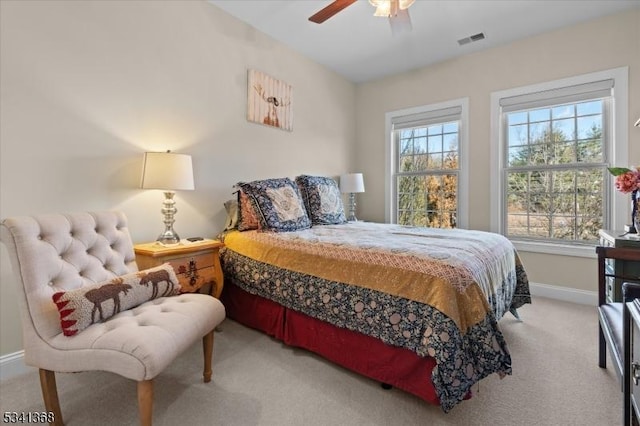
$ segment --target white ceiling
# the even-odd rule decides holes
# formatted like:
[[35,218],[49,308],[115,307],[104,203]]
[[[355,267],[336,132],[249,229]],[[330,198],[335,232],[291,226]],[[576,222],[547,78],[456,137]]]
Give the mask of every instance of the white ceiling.
[[[329,4],[331,0],[209,0],[209,2],[317,62],[333,70],[353,82],[363,82],[426,66],[458,56],[494,47],[562,27],[640,6],[639,0],[417,0],[409,9],[413,29],[411,33],[392,36],[388,19],[373,16],[374,8],[365,0],[359,0],[322,24],[314,24],[307,18]],[[456,41],[481,32],[487,37],[483,40],[461,46]]]

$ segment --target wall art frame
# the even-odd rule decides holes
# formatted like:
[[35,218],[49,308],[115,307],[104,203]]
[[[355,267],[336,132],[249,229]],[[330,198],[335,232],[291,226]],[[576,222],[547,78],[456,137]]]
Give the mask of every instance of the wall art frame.
[[293,131],[292,97],[292,86],[282,81],[268,75],[258,70],[250,69],[248,72],[248,82],[247,121],[277,128],[288,131]]

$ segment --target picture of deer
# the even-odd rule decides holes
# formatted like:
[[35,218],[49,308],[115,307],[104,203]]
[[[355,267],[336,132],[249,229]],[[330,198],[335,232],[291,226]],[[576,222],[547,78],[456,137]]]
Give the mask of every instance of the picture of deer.
[[247,117],[249,121],[275,127],[286,130],[292,131],[292,87],[284,82],[276,79],[256,70],[249,70],[248,79],[248,113]]
[[168,296],[172,294],[174,289],[172,283],[169,273],[165,270],[158,270],[138,275],[141,279],[139,284],[146,286],[152,285],[152,299],[158,297],[159,293],[159,284],[166,281],[166,287],[162,295],[163,296]]
[[281,98],[279,99],[274,96],[268,96],[265,92],[264,88],[259,84],[258,84],[253,87],[259,95],[268,105],[268,110],[267,114],[263,119],[263,124],[264,124],[276,127],[281,127],[277,112],[277,107],[285,107],[290,105],[290,100],[285,101]]
[[124,293],[126,295],[132,287],[127,284],[123,284],[123,279],[119,278],[112,281],[112,283],[104,285],[99,288],[88,291],[84,296],[84,297],[94,304],[91,314],[91,322],[94,323],[98,320],[94,318],[95,313],[98,312],[100,321],[104,321],[105,317],[103,312],[102,303],[108,300],[113,300],[114,305],[113,310],[113,315],[121,311],[120,300],[120,293]]

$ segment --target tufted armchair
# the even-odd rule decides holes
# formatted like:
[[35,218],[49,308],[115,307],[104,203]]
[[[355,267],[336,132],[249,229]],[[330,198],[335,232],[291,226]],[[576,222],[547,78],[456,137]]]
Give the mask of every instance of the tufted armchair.
[[140,423],[146,426],[152,424],[153,380],[179,355],[199,339],[203,338],[204,358],[204,381],[209,383],[212,373],[211,366],[214,336],[213,330],[225,317],[225,310],[220,301],[208,295],[191,293],[157,298],[125,311],[120,312],[106,321],[94,323],[74,336],[63,336],[59,312],[52,298],[53,294],[107,281],[137,271],[132,243],[125,215],[119,212],[96,212],[91,213],[56,214],[7,218],[0,225],[0,238],[7,247],[16,281],[19,285],[25,360],[26,364],[39,368],[42,393],[47,411],[54,413],[56,426],[63,424],[58,398],[54,372],[75,372],[97,370],[108,371],[136,381],[137,387]]

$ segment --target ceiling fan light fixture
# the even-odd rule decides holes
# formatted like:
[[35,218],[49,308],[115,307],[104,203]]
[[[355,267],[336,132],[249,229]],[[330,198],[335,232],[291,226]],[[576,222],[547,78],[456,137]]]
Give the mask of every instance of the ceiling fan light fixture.
[[376,9],[374,13],[374,16],[381,17],[386,17],[390,16],[390,3],[388,2],[379,2],[381,3],[374,7],[376,7]]
[[404,10],[408,8],[413,4],[415,0],[369,0],[369,2],[372,6],[376,7],[376,11],[374,12],[374,16],[385,17],[389,17],[397,15],[398,10]]

